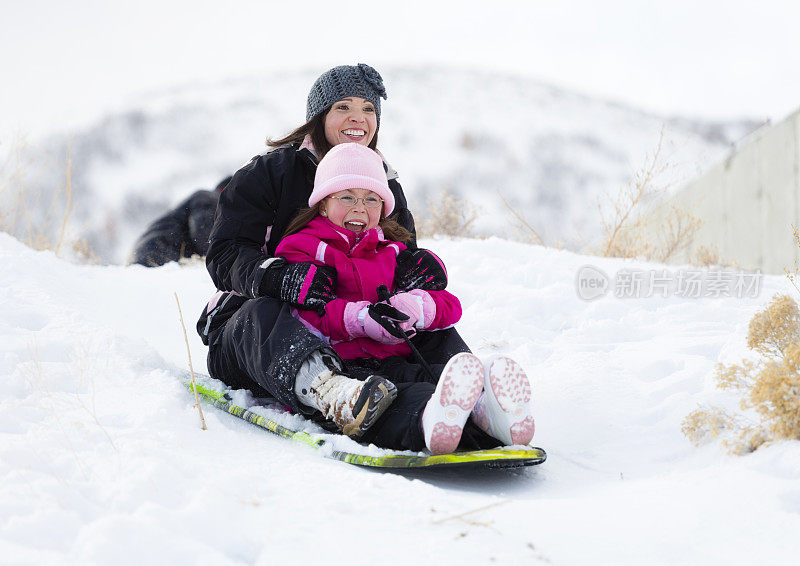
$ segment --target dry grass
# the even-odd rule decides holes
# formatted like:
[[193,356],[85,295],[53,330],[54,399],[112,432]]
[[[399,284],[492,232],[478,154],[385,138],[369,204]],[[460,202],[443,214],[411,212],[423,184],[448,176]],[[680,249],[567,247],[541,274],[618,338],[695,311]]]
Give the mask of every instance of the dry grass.
[[741,395],[740,408],[744,411],[753,411],[759,419],[753,423],[742,415],[732,415],[716,407],[700,407],[688,415],[683,423],[682,431],[695,445],[722,435],[724,445],[734,454],[750,453],[767,442],[789,439],[800,440],[800,310],[795,300],[787,295],[776,295],[764,310],[757,313],[749,323],[747,345],[757,356],[755,360],[743,360],[740,364],[718,365],[715,377],[718,389],[735,391]]
[[458,198],[447,190],[443,190],[437,198],[427,200],[427,213],[422,216],[422,221],[417,228],[417,234],[420,239],[437,235],[443,235],[459,237],[475,237],[473,225],[478,216],[477,208],[467,200]]
[[[26,172],[38,166],[34,161],[35,154],[22,137],[14,142],[0,170],[0,231],[9,233],[31,248],[38,250],[49,250],[60,256],[65,250],[69,250],[73,256],[80,258],[87,262],[96,262],[96,257],[85,239],[71,237],[69,233],[69,221],[74,205],[73,199],[72,164],[70,147],[66,148],[63,166],[60,166],[63,176],[63,183],[49,191],[33,188],[27,183]],[[51,165],[54,160],[45,157],[46,162]]]
[[[795,288],[800,294],[800,288],[798,285],[798,278],[800,278],[800,262],[795,258],[793,269],[784,268],[784,272],[789,280]],[[800,249],[800,229],[796,226],[792,225],[793,237],[796,251]]]
[[546,245],[544,240],[540,233],[535,229],[517,209],[513,208],[503,195],[498,188],[497,192],[501,200],[515,220],[517,235],[517,239],[524,242],[539,245]]
[[703,267],[718,267],[739,268],[738,262],[727,260],[722,257],[716,244],[707,245],[703,244],[696,248],[691,261],[692,265]]
[[645,159],[643,166],[635,173],[630,183],[621,189],[615,197],[607,197],[607,206],[598,205],[603,231],[603,237],[596,253],[604,257],[641,258],[662,262],[667,262],[690,245],[701,225],[701,220],[679,207],[672,205],[663,220],[656,220],[655,212],[664,202],[670,185],[660,181],[672,167],[662,159],[663,135],[662,128],[655,151]]
[[195,394],[196,403],[195,406],[198,410],[201,423],[201,430],[207,430],[207,426],[204,417],[198,394],[193,367],[189,342],[185,324],[179,299],[176,291],[174,295],[178,309],[179,317],[187,350],[188,363],[191,377],[192,389]]
[[199,264],[205,265],[205,257],[197,254],[193,254],[188,257],[183,257],[183,251],[181,251],[181,256],[178,261],[179,266],[195,266]]

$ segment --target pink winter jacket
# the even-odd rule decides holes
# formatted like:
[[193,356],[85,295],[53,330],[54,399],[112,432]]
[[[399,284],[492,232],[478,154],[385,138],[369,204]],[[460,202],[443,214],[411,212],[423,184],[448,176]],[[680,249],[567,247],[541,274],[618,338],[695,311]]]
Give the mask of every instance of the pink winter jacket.
[[[403,243],[385,239],[379,227],[358,235],[351,231],[337,226],[324,217],[317,216],[298,233],[285,237],[276,248],[276,256],[281,256],[291,263],[311,261],[316,264],[334,267],[337,272],[336,299],[328,303],[323,316],[312,310],[293,310],[293,315],[306,325],[311,331],[327,340],[343,359],[368,358],[382,359],[391,356],[409,357],[411,350],[405,342],[398,344],[383,344],[366,337],[354,338],[347,333],[344,321],[344,311],[347,303],[361,301],[378,302],[377,287],[384,284],[393,292],[397,253],[407,248]],[[452,326],[460,319],[462,312],[459,300],[447,291],[428,291],[436,306],[436,315],[427,330],[438,330]]]

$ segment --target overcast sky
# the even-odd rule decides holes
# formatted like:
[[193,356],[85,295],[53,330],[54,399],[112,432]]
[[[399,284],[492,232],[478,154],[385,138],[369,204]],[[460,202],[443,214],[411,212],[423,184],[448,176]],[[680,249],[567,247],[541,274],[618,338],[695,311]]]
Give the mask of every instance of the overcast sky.
[[37,132],[63,127],[132,103],[137,94],[200,80],[221,80],[279,69],[302,67],[323,71],[336,64],[366,62],[377,66],[400,63],[410,65],[443,64],[516,73],[588,94],[630,104],[648,111],[716,119],[745,117],[780,120],[800,106],[800,3],[787,1],[671,0],[667,2],[519,0],[490,2],[414,0],[396,4],[305,0],[295,3],[246,0],[140,0],[134,3],[93,0],[0,0],[0,67],[2,71],[0,131]]

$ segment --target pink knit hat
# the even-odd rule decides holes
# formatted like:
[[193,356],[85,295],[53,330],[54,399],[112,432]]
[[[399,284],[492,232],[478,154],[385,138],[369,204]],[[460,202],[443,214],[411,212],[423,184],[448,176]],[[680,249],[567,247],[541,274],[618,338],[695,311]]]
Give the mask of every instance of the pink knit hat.
[[389,186],[381,157],[373,150],[363,145],[355,143],[343,143],[335,146],[325,155],[318,165],[316,172],[313,190],[309,198],[309,206],[313,206],[329,195],[348,189],[357,188],[373,191],[384,201],[384,213],[387,217],[394,210],[395,200]]

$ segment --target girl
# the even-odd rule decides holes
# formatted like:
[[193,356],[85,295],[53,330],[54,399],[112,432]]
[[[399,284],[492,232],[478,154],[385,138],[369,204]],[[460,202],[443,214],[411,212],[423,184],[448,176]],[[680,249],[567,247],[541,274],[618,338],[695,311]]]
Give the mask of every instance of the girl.
[[[388,186],[381,158],[370,148],[354,143],[341,143],[330,150],[318,165],[308,209],[300,212],[290,224],[275,253],[292,263],[307,262],[335,268],[338,275],[337,296],[319,311],[295,309],[292,314],[308,328],[325,339],[344,362],[323,354],[309,358],[297,376],[295,391],[301,403],[317,409],[338,423],[345,434],[354,426],[364,405],[356,407],[354,374],[373,371],[370,381],[379,380],[385,389],[379,409],[382,415],[373,419],[368,430],[360,430],[359,439],[389,448],[415,450],[428,449],[435,454],[452,453],[459,445],[469,417],[479,430],[504,444],[528,444],[535,430],[530,405],[531,391],[529,381],[519,365],[507,358],[498,358],[485,365],[468,351],[443,352],[435,334],[459,321],[462,309],[456,296],[442,289],[396,291],[395,276],[398,255],[405,250],[412,234],[387,217],[395,208],[395,199]],[[405,337],[412,335],[422,358],[439,350],[439,359],[430,359],[431,375],[426,375],[421,364],[415,361]],[[390,297],[380,296],[381,285],[395,292]]]

